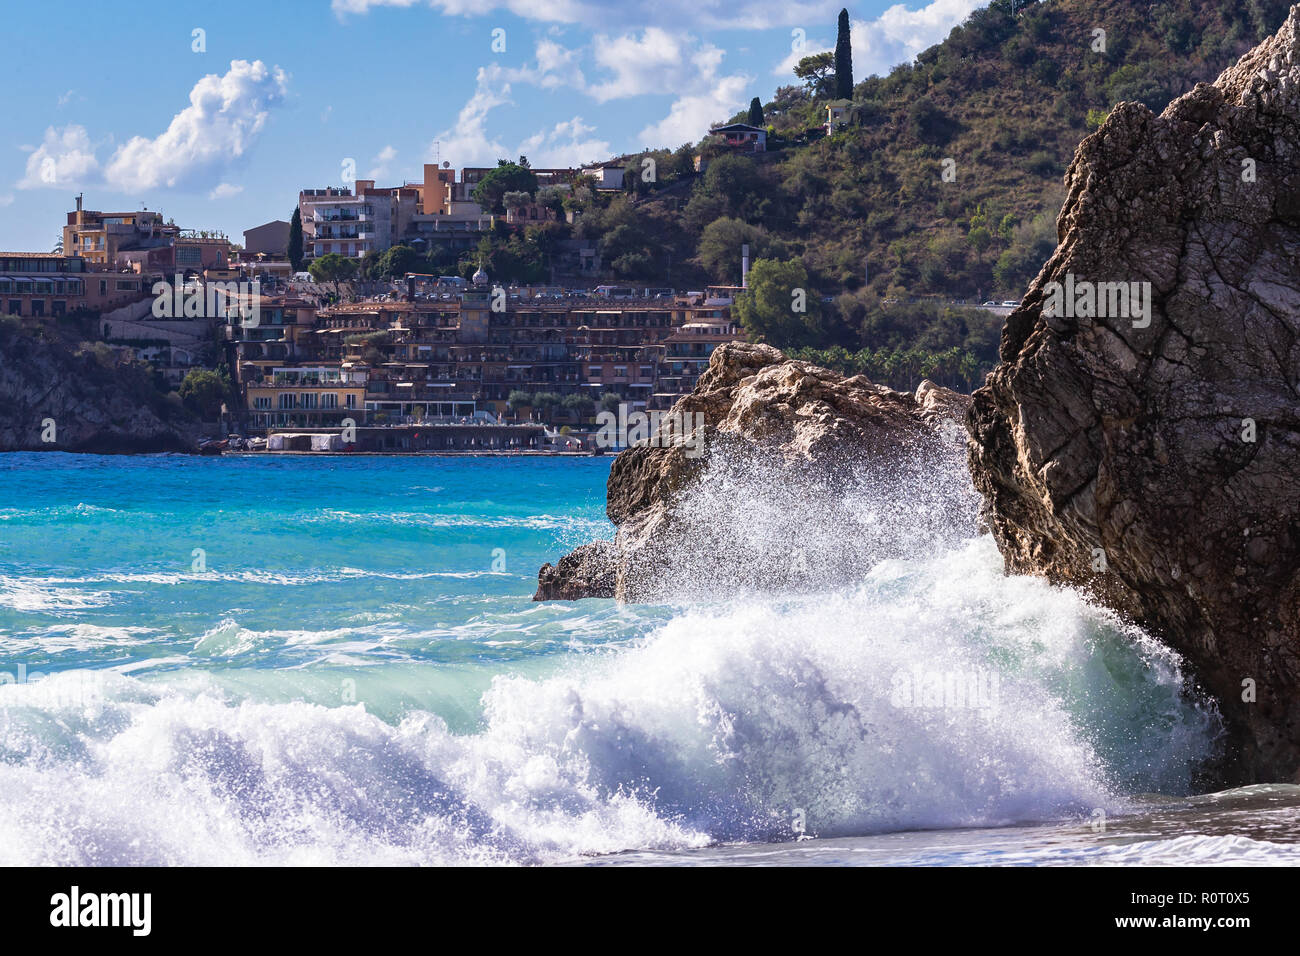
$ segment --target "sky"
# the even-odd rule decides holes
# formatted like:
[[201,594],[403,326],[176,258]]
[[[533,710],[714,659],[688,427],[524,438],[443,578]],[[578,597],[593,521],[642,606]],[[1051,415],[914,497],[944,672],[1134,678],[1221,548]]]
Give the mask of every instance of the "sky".
[[[0,147],[0,251],[51,251],[79,191],[88,210],[158,210],[184,228],[218,230],[240,243],[245,229],[291,215],[300,188],[347,184],[357,177],[388,185],[421,180],[423,163],[448,161],[457,169],[525,155],[534,167],[578,165],[649,147],[671,147],[698,141],[712,124],[796,81],[790,69],[801,56],[833,48],[841,0],[268,0],[226,0],[222,4],[143,0],[46,0],[5,9],[8,37],[3,65],[5,144]],[[885,71],[944,38],[981,0],[861,0],[850,5],[855,80]]]

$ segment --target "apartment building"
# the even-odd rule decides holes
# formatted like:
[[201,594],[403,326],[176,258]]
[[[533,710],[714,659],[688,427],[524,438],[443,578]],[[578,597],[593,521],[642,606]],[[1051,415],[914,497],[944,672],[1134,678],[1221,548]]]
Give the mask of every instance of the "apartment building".
[[341,427],[348,420],[357,425],[366,397],[366,370],[344,369],[330,365],[289,366],[270,366],[262,379],[247,384],[248,424],[255,429],[281,427]]
[[687,309],[688,320],[677,326],[663,342],[663,349],[654,392],[649,403],[650,409],[667,409],[679,398],[693,390],[700,376],[707,368],[714,350],[722,343],[745,340],[742,331],[729,317],[729,307]]
[[[339,254],[347,257],[358,258],[372,251],[380,253],[391,246],[393,207],[388,196],[372,197],[351,194],[350,190],[309,190],[300,195],[300,214],[302,219],[304,242],[304,255],[308,258],[318,258],[328,254]],[[317,198],[306,194],[326,192],[326,197]]]
[[469,196],[470,185],[456,181],[454,170],[426,163],[422,182],[381,188],[372,180],[356,180],[355,190],[344,186],[302,190],[298,200],[303,229],[305,257],[314,258],[332,253],[357,259],[371,252],[380,253],[400,243],[428,249],[439,246],[460,250],[475,247],[483,232],[491,230],[493,220]]
[[91,271],[88,262],[83,257],[50,253],[0,252],[0,314],[22,316],[60,316],[83,310],[107,311],[139,301],[150,291],[149,279],[138,275]]
[[180,232],[178,227],[164,222],[161,214],[147,210],[128,212],[102,212],[83,209],[83,195],[76,196],[76,209],[68,213],[66,223],[62,228],[63,255],[80,257],[93,266],[105,267],[116,266],[119,252],[170,249]]
[[[261,328],[232,328],[238,375],[248,397],[249,422],[255,427],[300,426],[342,419],[341,408],[359,425],[388,426],[426,422],[511,418],[510,398],[516,393],[589,399],[588,410],[612,393],[633,408],[658,407],[692,388],[716,344],[741,338],[725,307],[701,299],[565,299],[529,294],[529,290],[506,290],[504,311],[492,310],[499,300],[481,270],[472,287],[454,299],[361,302],[312,310],[286,302],[263,310]],[[305,370],[307,381],[302,387],[289,380],[292,367]],[[571,403],[564,419],[577,425],[581,416]],[[325,399],[325,383],[338,397]],[[302,397],[315,387],[320,397]]]

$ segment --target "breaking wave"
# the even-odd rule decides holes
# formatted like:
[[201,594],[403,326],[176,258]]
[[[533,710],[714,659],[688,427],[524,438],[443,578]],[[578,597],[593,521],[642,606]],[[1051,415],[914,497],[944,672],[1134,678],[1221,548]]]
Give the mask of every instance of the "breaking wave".
[[[982,827],[1124,813],[1137,793],[1186,794],[1221,731],[1216,709],[1188,689],[1178,656],[1078,594],[1035,579],[1006,577],[995,545],[977,530],[968,482],[902,465],[827,498],[763,472],[716,471],[686,503],[676,562],[665,572],[660,607],[615,609],[600,603],[538,608],[520,594],[508,635],[497,617],[474,616],[426,638],[468,649],[445,666],[403,652],[403,621],[340,625],[305,605],[289,626],[247,627],[227,613],[164,661],[192,666],[151,670],[135,663],[54,674],[35,684],[0,684],[0,864],[389,864],[558,862],[629,850],[681,850],[742,841],[776,842],[933,828]],[[50,640],[117,650],[136,632],[154,640],[162,618],[101,629],[50,631]],[[569,639],[536,658],[488,658],[484,646],[528,637],[530,622]],[[400,708],[373,688],[457,683],[461,686]],[[9,583],[7,593],[31,608],[57,599],[51,584]],[[283,647],[322,650],[285,667],[265,651]],[[323,699],[312,684],[351,682],[353,691]],[[750,569],[737,586],[726,567]]]

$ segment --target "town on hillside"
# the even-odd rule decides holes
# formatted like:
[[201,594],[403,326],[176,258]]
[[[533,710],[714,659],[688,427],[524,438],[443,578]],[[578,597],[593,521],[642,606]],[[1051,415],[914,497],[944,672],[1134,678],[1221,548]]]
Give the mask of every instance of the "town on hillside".
[[[551,282],[532,284],[494,280],[481,265],[471,277],[414,272],[375,278],[359,277],[357,263],[392,251],[435,250],[453,257],[475,248],[482,234],[556,215],[543,203],[512,204],[504,217],[483,209],[471,194],[493,169],[425,166],[424,182],[378,188],[373,181],[301,190],[292,223],[278,220],[248,228],[240,245],[221,235],[180,228],[157,211],[104,212],[87,209],[79,194],[53,253],[0,253],[0,312],[16,318],[87,324],[120,361],[148,363],[166,388],[178,390],[205,421],[206,449],[341,452],[588,452],[608,450],[596,439],[599,414],[661,413],[692,389],[717,345],[745,338],[730,312],[749,265],[737,249],[737,286],[707,286],[696,291],[598,283],[602,268],[593,243],[578,241],[556,255]],[[611,164],[592,168],[530,170],[545,188],[561,193],[579,182],[619,191],[624,169]],[[731,142],[736,131],[728,126],[718,134]],[[735,149],[759,149],[751,139]]]
[[[698,144],[628,155],[576,168],[534,168],[525,157],[456,171],[449,162],[423,164],[421,181],[383,187],[344,168],[341,184],[300,188],[290,217],[249,226],[238,244],[219,232],[181,227],[158,211],[92,211],[78,193],[51,253],[0,253],[0,318],[41,335],[53,325],[73,350],[151,377],[159,395],[201,422],[208,451],[241,450],[344,452],[599,452],[623,446],[601,430],[602,420],[661,415],[692,389],[719,344],[747,339],[776,345],[792,356],[909,391],[924,379],[970,391],[996,359],[999,323],[1017,301],[988,294],[1019,279],[965,278],[968,293],[912,292],[925,284],[902,251],[883,274],[857,242],[835,240],[818,252],[754,224],[790,218],[763,171],[822,164],[850,147],[872,124],[852,75],[848,14],[841,10],[836,51],[805,56],[793,70],[801,82],[709,129]],[[808,238],[836,232],[815,216]],[[862,217],[852,210],[830,217],[854,225]],[[817,174],[799,188],[825,194]],[[969,220],[980,237],[990,213]],[[949,271],[965,254],[945,258]]]

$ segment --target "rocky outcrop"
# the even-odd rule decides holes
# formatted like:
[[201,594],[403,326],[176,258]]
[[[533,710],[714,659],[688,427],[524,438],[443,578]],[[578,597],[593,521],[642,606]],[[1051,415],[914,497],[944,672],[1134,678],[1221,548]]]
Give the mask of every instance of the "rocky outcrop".
[[603,540],[582,545],[570,554],[562,557],[556,565],[546,564],[539,570],[539,586],[534,599],[539,601],[562,600],[575,600],[588,597],[611,598],[615,596],[615,580],[612,544]]
[[1068,196],[1058,221],[1059,247],[1006,323],[999,366],[976,394],[969,418],[971,471],[1008,568],[1090,588],[1102,601],[1153,630],[1188,658],[1235,730],[1232,772],[1238,779],[1293,780],[1300,764],[1300,19],[1294,7],[1284,27],[1210,85],[1200,84],[1156,116],[1140,105],[1121,104],[1079,148],[1066,176]]
[[131,452],[190,452],[196,450],[197,428],[181,408],[171,408],[154,388],[146,372],[135,366],[118,367],[105,364],[91,352],[78,352],[44,330],[24,330],[11,320],[0,322],[0,451],[30,450],[110,453]]
[[[963,470],[964,434],[958,422],[970,399],[924,382],[916,397],[793,359],[766,345],[731,344],[718,347],[694,391],[677,402],[650,442],[627,449],[614,460],[608,483],[607,513],[618,529],[614,544],[598,549],[590,544],[540,572],[537,600],[610,595],[626,600],[659,600],[836,579],[860,573],[865,554],[880,555],[901,543],[886,539],[862,501],[867,493],[878,505],[888,493],[911,496],[910,506],[946,527],[969,524],[976,510],[970,498],[955,506],[963,515],[953,516],[951,496],[934,494],[933,487],[951,485],[939,476]],[[689,440],[697,423],[702,444]]]

